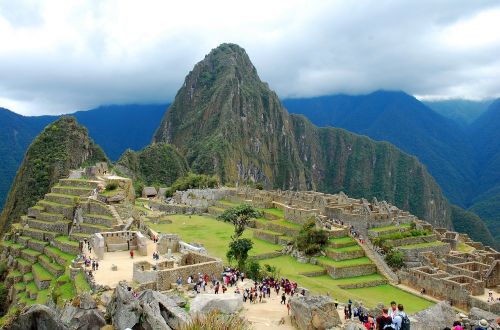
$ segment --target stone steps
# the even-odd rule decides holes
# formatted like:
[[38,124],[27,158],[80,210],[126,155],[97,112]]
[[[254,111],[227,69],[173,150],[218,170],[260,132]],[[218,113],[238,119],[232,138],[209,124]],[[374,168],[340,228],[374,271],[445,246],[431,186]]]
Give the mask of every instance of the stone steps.
[[90,196],[91,195],[94,188],[88,187],[84,187],[66,186],[56,185],[58,186],[54,186],[51,190],[52,193],[70,195],[84,197]]
[[63,252],[74,255],[80,254],[79,243],[74,241],[70,241],[68,237],[66,236],[60,236],[55,238],[53,242],[52,241],[53,245],[54,246]]
[[38,256],[42,253],[40,252],[35,250],[29,249],[25,249],[21,250],[21,258],[22,258],[32,263],[36,263],[37,261]]
[[42,290],[47,289],[50,285],[51,282],[54,278],[54,276],[46,269],[39,263],[35,263],[32,267],[33,279],[38,289],[38,290]]
[[93,180],[78,179],[62,178],[64,179],[59,179],[59,185],[61,186],[82,187],[90,188],[94,189],[97,188],[100,183],[102,183],[101,181]]
[[71,222],[69,221],[62,221],[50,222],[33,219],[29,219],[31,220],[28,220],[28,227],[46,231],[57,232],[67,235],[69,233],[69,229]]
[[44,208],[42,206],[36,205],[35,206],[28,208],[27,216],[35,218],[37,217],[39,213],[44,211]]
[[31,249],[39,252],[43,253],[45,247],[49,245],[50,244],[46,241],[43,241],[32,238],[28,241],[27,247]]
[[331,238],[329,239],[328,244],[330,247],[335,248],[343,248],[357,245],[357,244],[356,240],[348,236],[344,236],[346,237]]
[[361,247],[357,246],[347,246],[349,247],[339,248],[334,248],[330,247],[324,250],[328,258],[338,261],[353,259],[354,259],[366,256],[365,255],[364,251]]
[[298,235],[300,231],[300,228],[294,228],[291,226],[287,226],[285,221],[285,224],[276,223],[276,221],[268,221],[265,225],[265,229],[271,231],[277,232],[287,236],[291,236],[292,237]]
[[64,267],[50,258],[49,256],[45,255],[40,255],[38,258],[38,262],[48,271],[55,277],[58,277],[64,274]]
[[40,212],[38,216],[35,218],[38,220],[50,222],[60,221],[64,220],[64,216],[63,214],[55,213],[44,212]]
[[41,200],[36,204],[44,208],[45,212],[52,213],[57,213],[62,214],[65,218],[70,219],[74,218],[73,217],[73,212],[74,208],[73,205],[67,205],[53,202],[45,200]]
[[45,200],[50,202],[73,206],[79,198],[78,196],[69,195],[54,193],[46,193],[44,197]]
[[373,274],[377,272],[377,268],[375,264],[371,263],[373,262],[367,258],[363,258],[349,259],[340,261],[336,261],[327,257],[318,257],[317,260],[319,265],[325,268],[327,272],[332,278],[337,279],[343,278],[360,276]]
[[84,213],[83,218],[84,223],[96,225],[99,225],[107,227],[113,227],[113,226],[115,222],[115,218],[111,216],[102,215],[96,214],[85,214]]
[[73,229],[72,233],[77,233],[92,234],[106,231],[110,231],[114,229],[106,226],[89,224],[87,223],[81,223],[78,228],[73,227]]
[[16,264],[16,269],[20,271],[23,275],[27,273],[31,272],[31,267],[32,263],[30,261],[17,257],[19,258],[15,258]]
[[24,236],[28,236],[38,240],[45,241],[50,241],[62,234],[58,232],[56,232],[46,231],[38,229],[32,228],[23,228],[22,230]]
[[74,255],[66,253],[54,246],[49,246],[45,248],[44,253],[46,255],[50,258],[52,258],[55,262],[61,266],[65,267],[74,257]]

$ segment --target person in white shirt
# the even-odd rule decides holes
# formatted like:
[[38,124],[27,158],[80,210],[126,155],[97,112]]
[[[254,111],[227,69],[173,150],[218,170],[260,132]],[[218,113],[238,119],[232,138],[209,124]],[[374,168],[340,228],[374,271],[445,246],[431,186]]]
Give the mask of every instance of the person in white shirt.
[[389,313],[388,313],[391,318],[394,319],[394,318],[398,313],[397,305],[395,301],[393,301],[389,304],[391,304],[391,308],[389,309]]

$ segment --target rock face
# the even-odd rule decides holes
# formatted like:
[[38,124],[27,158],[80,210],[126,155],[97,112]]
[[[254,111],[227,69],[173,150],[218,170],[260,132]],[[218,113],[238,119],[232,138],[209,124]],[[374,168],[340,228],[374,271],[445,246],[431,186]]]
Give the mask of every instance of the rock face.
[[435,226],[451,228],[450,207],[437,184],[424,167],[416,158],[402,152],[388,143],[377,142],[336,128],[318,128],[301,115],[290,115],[283,106],[278,97],[259,77],[245,50],[234,44],[222,44],[207,55],[187,76],[154,136],[153,143],[166,142],[177,147],[193,171],[208,174],[217,174],[223,182],[261,182],[267,188],[314,190],[331,193],[343,191],[354,197],[383,199],[428,221]]
[[14,222],[18,221],[21,214],[25,214],[28,208],[32,206],[48,192],[50,187],[61,178],[69,175],[70,170],[80,167],[84,162],[89,163],[100,161],[108,161],[102,149],[91,140],[86,129],[78,124],[74,117],[64,116],[46,127],[34,140],[28,149],[10,190],[0,217],[0,232],[4,231]]
[[61,324],[58,319],[55,311],[47,306],[35,304],[30,307],[15,320],[12,325],[6,327],[6,329],[13,330],[24,330],[28,329],[47,330],[65,330],[68,328]]
[[178,302],[159,292],[151,290],[142,291],[136,298],[132,296],[132,291],[129,291],[126,283],[122,282],[117,286],[112,300],[107,307],[108,314],[111,315],[113,324],[116,329],[120,329],[133,328],[140,325],[144,330],[163,329],[178,329],[190,321],[189,315],[182,308],[178,307]]
[[326,296],[300,296],[294,297],[290,300],[292,322],[299,330],[316,330],[333,328],[341,324],[341,321],[338,313],[334,305],[334,301],[330,298]]
[[217,310],[224,314],[232,314],[237,312],[241,310],[243,306],[241,296],[236,294],[232,295],[204,294],[199,294],[191,301],[190,310],[191,315],[201,314],[205,314],[210,312],[214,310]]
[[456,319],[456,313],[453,309],[448,302],[443,301],[438,303],[435,305],[414,315],[410,316],[411,326],[412,330],[443,329],[446,327],[450,327]]

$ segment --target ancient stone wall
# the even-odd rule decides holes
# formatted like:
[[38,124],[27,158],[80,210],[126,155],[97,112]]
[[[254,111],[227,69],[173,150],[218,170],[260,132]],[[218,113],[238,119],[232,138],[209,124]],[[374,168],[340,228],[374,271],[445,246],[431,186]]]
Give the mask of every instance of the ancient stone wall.
[[218,276],[222,273],[223,269],[223,265],[222,261],[218,260],[219,261],[213,261],[192,265],[176,267],[177,268],[166,270],[162,270],[157,272],[157,290],[161,291],[170,289],[173,282],[174,284],[179,276],[182,278],[185,284],[187,277],[195,275],[199,273],[214,274]]

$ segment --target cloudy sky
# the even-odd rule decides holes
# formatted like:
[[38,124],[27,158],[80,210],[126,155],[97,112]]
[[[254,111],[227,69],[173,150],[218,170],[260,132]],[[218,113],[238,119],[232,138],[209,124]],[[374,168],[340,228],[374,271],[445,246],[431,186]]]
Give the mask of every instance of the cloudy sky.
[[496,0],[404,1],[346,1],[147,1],[101,0],[50,1],[0,0],[0,106],[28,115],[66,113],[106,104],[145,103],[165,103],[171,101],[189,70],[213,48],[224,42],[234,42],[245,48],[263,80],[282,97],[305,97],[338,93],[361,94],[379,89],[402,90],[419,97],[480,99],[500,96],[500,2]]

